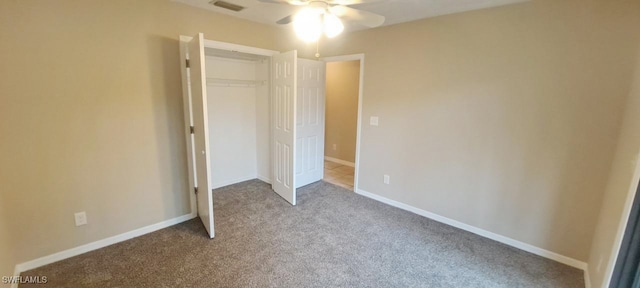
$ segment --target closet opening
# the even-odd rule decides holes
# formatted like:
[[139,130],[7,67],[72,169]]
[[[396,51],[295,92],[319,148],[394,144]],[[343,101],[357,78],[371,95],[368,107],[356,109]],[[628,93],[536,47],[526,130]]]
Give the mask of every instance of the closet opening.
[[257,178],[270,184],[273,191],[291,205],[296,205],[296,188],[321,180],[323,175],[325,62],[298,58],[297,51],[281,52],[205,39],[201,32],[193,37],[180,36],[181,62],[189,179],[191,199],[192,215],[200,218],[210,237],[215,238],[214,199],[213,191],[218,188]]
[[269,183],[270,173],[270,155],[269,80],[270,57],[253,54],[210,48],[205,48],[207,109],[208,135],[211,166],[209,171],[211,179],[211,189],[215,189],[229,185],[257,178]]

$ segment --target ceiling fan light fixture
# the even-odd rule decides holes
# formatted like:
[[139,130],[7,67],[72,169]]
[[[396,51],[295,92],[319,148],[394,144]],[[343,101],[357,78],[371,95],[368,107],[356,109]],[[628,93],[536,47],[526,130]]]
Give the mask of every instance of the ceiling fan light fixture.
[[317,9],[309,8],[305,8],[300,11],[295,17],[293,23],[295,32],[297,36],[301,39],[306,42],[313,42],[317,41],[320,37],[322,33],[323,29],[322,18],[322,11]]
[[335,15],[330,13],[326,13],[323,20],[324,30],[325,35],[329,38],[331,38],[335,37],[343,32],[344,28],[344,26],[341,20]]

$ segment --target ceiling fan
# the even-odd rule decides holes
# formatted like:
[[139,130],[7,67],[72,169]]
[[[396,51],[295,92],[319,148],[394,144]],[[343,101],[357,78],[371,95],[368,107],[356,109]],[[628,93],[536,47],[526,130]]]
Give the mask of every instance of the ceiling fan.
[[318,40],[323,32],[327,37],[332,38],[341,33],[344,29],[343,20],[357,23],[364,26],[372,28],[377,27],[383,24],[385,20],[384,16],[369,12],[353,8],[346,6],[367,3],[379,2],[382,0],[259,0],[260,2],[278,4],[285,4],[305,7],[295,15],[290,15],[279,20],[275,23],[284,25],[293,22],[296,33],[299,37],[308,42],[313,42]]

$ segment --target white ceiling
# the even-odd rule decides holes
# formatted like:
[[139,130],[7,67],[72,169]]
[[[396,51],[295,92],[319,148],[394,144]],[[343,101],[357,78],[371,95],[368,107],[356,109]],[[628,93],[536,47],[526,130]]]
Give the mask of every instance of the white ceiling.
[[[427,18],[448,14],[456,13],[529,1],[530,0],[384,0],[377,3],[362,4],[348,6],[350,7],[376,13],[386,17],[385,26]],[[235,12],[225,9],[217,7],[209,3],[212,0],[172,0],[170,1],[177,2],[220,13],[237,17],[260,23],[279,26],[275,22],[287,16],[295,13],[301,6],[262,3],[257,0],[223,0],[246,8],[239,12]],[[346,30],[353,31],[367,28],[354,23],[345,23]]]

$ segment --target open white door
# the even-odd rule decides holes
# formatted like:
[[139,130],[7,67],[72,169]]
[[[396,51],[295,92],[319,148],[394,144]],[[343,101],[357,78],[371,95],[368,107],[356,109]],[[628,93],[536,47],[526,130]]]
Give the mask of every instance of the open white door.
[[204,45],[204,37],[202,33],[198,33],[188,44],[189,56],[189,69],[194,131],[194,144],[195,166],[197,194],[197,211],[200,218],[211,238],[215,237],[214,226],[213,197],[211,189],[210,170],[208,124],[206,81]]
[[296,132],[296,171],[295,176],[296,182],[296,188],[304,186],[323,179],[324,167],[325,100],[325,62],[302,59],[298,59],[297,65],[298,73]]
[[292,205],[296,205],[296,189],[294,173],[295,163],[295,140],[296,128],[295,130],[296,117],[297,51],[292,51],[272,56],[272,72],[273,88],[271,95],[273,136],[273,155],[272,160],[273,166],[272,189]]

